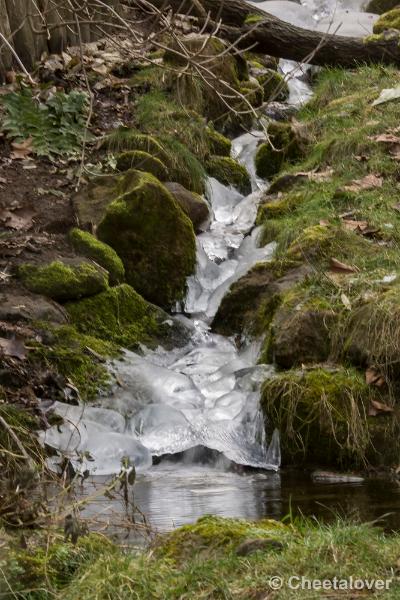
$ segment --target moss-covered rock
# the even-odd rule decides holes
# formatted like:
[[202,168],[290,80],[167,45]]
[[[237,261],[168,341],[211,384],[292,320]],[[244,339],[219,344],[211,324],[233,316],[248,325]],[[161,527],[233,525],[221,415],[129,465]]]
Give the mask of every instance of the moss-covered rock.
[[79,254],[91,259],[108,271],[111,284],[121,283],[124,279],[125,272],[123,264],[121,260],[113,248],[97,239],[96,237],[88,232],[75,228],[69,233],[69,238],[74,248]]
[[127,176],[120,181],[118,188],[119,195],[108,207],[97,229],[98,237],[115,249],[124,264],[127,282],[148,300],[162,306],[169,307],[184,296],[187,277],[194,272],[196,254],[194,233],[192,224],[170,193],[154,176],[138,171],[129,171]]
[[245,196],[251,192],[251,183],[249,175],[245,167],[232,158],[224,156],[212,156],[207,160],[206,167],[207,171],[210,176],[215,178],[225,185],[234,187]]
[[97,264],[76,260],[65,261],[57,260],[45,265],[24,264],[20,266],[18,270],[18,276],[26,287],[32,292],[46,296],[58,301],[62,302],[94,295],[108,288],[108,272]]
[[264,101],[274,100],[283,102],[289,97],[289,87],[284,77],[276,71],[272,69],[266,69],[262,74],[257,76],[257,79],[262,87],[264,92]]
[[238,519],[231,519],[208,515],[199,519],[196,523],[180,527],[162,538],[156,548],[156,555],[178,561],[188,558],[195,551],[197,556],[205,551],[208,559],[216,553],[224,553],[237,549],[240,544],[249,539],[261,539],[266,538],[278,540],[284,539],[286,535],[290,535],[288,528],[283,524],[275,520],[265,519],[255,522]]
[[395,30],[400,30],[400,8],[394,8],[381,16],[374,24],[373,29],[373,34],[380,34],[386,31],[394,29]]
[[380,15],[389,11],[393,9],[399,5],[399,0],[370,0],[366,7],[366,12],[368,12]]
[[[245,110],[249,110],[248,102],[254,108],[258,108],[263,104],[264,98],[264,90],[262,86],[255,77],[249,80],[244,82],[240,87],[240,93],[244,96],[246,100],[243,104],[242,109]],[[253,114],[248,114],[249,122],[250,126],[253,116]]]
[[[164,55],[164,62],[168,65],[174,67],[175,72],[171,71],[169,76],[171,91],[179,102],[212,120],[220,119],[224,116],[229,119],[226,108],[226,102],[221,98],[221,94],[232,94],[232,90],[239,90],[240,82],[248,79],[248,71],[245,59],[239,55],[229,51],[229,47],[222,39],[212,36],[197,34],[191,34],[179,40],[173,40]],[[190,62],[186,59],[182,51],[183,46],[190,57]],[[193,62],[198,63],[199,67],[194,67]],[[200,78],[197,70],[202,69]],[[208,71],[204,71],[205,64]],[[179,68],[180,73],[176,73]]]
[[290,262],[271,261],[271,263],[261,263],[252,268],[249,272],[232,285],[222,301],[215,316],[213,323],[213,329],[219,333],[226,335],[244,332],[254,334],[261,334],[266,333],[274,312],[279,305],[285,293],[294,286],[305,279],[310,272],[309,267]]
[[273,318],[270,329],[270,338],[267,343],[271,359],[280,367],[289,368],[303,364],[326,362],[331,352],[331,339],[333,335],[333,329],[338,317],[326,299],[316,297],[310,298],[304,297],[300,292],[287,293],[283,302],[277,310]]
[[255,159],[256,172],[259,177],[266,178],[271,177],[280,171],[284,163],[294,161],[298,159],[303,155],[306,143],[305,137],[301,130],[294,128],[290,123],[276,122],[271,122],[268,126],[268,133],[271,143],[265,142],[258,147]]
[[164,181],[168,179],[168,170],[164,163],[158,158],[151,155],[147,152],[139,150],[131,150],[122,153],[117,156],[116,168],[120,171],[126,171],[133,168],[142,171],[151,173],[161,181]]
[[68,303],[66,307],[72,322],[81,333],[98,337],[103,340],[109,341],[129,349],[136,349],[141,344],[154,347],[160,343],[168,347],[173,344],[181,345],[187,341],[186,329],[176,322],[172,322],[169,316],[159,308],[147,302],[128,284],[122,284],[91,298],[87,298],[78,302]]
[[209,219],[209,206],[202,196],[189,191],[177,182],[166,182],[164,185],[171,194],[172,194],[176,201],[191,221],[196,232],[200,232]]
[[211,127],[206,128],[206,134],[208,139],[210,154],[214,155],[225,156],[230,156],[232,143],[231,143],[230,139],[221,134]]
[[275,219],[287,215],[301,205],[304,200],[304,194],[298,192],[294,192],[283,195],[271,196],[267,196],[267,201],[262,203],[258,208],[257,222],[262,223],[267,219]]
[[370,449],[371,441],[367,418],[371,392],[362,374],[352,369],[337,368],[333,369],[316,368],[308,371],[290,371],[277,375],[264,383],[262,391],[262,406],[269,428],[278,428],[280,432],[284,463],[293,461],[327,465],[354,465],[363,463]]

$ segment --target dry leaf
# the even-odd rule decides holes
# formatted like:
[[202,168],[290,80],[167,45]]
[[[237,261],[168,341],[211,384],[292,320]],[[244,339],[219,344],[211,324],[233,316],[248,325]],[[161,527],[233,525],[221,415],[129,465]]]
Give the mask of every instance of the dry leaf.
[[393,412],[393,407],[391,407],[385,404],[375,400],[371,400],[371,401],[368,413],[369,416],[376,416],[379,414],[388,414]]
[[364,232],[368,227],[368,222],[366,221],[357,221],[353,220],[343,219],[343,225],[345,229],[352,231]]
[[351,303],[349,299],[346,294],[342,293],[341,296],[341,300],[343,304],[347,310],[351,310],[352,308]]
[[385,379],[379,371],[379,370],[374,367],[368,367],[365,373],[365,377],[367,385],[374,385],[377,387],[382,387],[386,383]]
[[382,187],[383,183],[383,179],[375,174],[370,174],[358,180],[353,180],[349,185],[345,185],[343,189],[347,191],[354,192],[365,190],[374,189],[380,187]]
[[14,142],[10,143],[13,150],[10,156],[13,159],[22,160],[27,158],[32,152],[32,136],[20,143]]
[[400,144],[400,137],[397,136],[392,133],[383,133],[385,134],[381,134],[374,136],[370,136],[369,139],[376,142],[380,143],[399,144]]
[[351,273],[359,272],[359,269],[355,266],[348,265],[334,258],[330,258],[330,268],[333,272],[334,271],[342,273],[342,272]]

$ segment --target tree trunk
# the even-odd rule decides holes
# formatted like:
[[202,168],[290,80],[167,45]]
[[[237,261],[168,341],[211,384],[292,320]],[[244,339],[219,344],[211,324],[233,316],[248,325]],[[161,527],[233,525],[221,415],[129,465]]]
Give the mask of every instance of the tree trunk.
[[[168,0],[168,4],[172,9],[181,13],[189,12],[202,18],[201,14],[196,8],[197,1],[201,4],[205,11],[209,12],[214,21],[221,19],[223,25],[220,31],[223,36],[231,42],[235,42],[242,37],[238,46],[243,49],[254,45],[254,51],[282,58],[290,59],[302,62],[309,62],[315,65],[353,67],[357,64],[366,63],[400,64],[400,49],[398,40],[363,41],[363,39],[329,34],[304,29],[287,23],[258,9],[253,5],[249,5],[243,0],[198,0],[194,3],[189,0]],[[261,15],[263,20],[258,23],[248,26],[244,24],[247,16],[256,14]],[[158,8],[166,8],[165,0],[150,0],[152,4]]]
[[36,49],[34,36],[28,16],[28,7],[30,10],[30,2],[28,6],[26,0],[5,0],[5,3],[12,35],[12,40],[10,40],[17,52],[19,57],[24,65],[28,70],[32,69],[34,65],[36,57]]
[[[0,43],[0,81],[3,81],[5,76],[6,71],[10,70],[12,66],[12,56],[11,52],[7,47],[3,40],[1,38]],[[6,8],[5,4],[5,0],[0,0],[0,32],[9,42],[11,37],[11,31]]]

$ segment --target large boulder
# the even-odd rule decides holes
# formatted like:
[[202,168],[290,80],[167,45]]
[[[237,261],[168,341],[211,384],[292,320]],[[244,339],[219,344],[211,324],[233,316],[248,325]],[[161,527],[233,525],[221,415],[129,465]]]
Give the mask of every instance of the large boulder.
[[97,294],[108,288],[108,282],[109,276],[107,271],[95,263],[86,261],[78,258],[76,259],[70,259],[56,260],[47,264],[31,264],[27,263],[20,266],[18,270],[18,275],[25,287],[32,292],[48,297],[60,302],[65,302]]
[[209,206],[202,196],[199,195],[188,190],[180,184],[176,182],[166,182],[164,185],[171,194],[172,194],[176,201],[191,221],[196,232],[200,232],[209,219],[210,214],[209,211]]
[[195,267],[196,253],[195,237],[192,224],[169,191],[151,174],[131,170],[118,184],[116,189],[117,197],[107,206],[97,227],[98,238],[113,247],[123,261],[127,280],[135,289],[148,300],[163,307],[170,307],[174,302],[183,298],[186,286],[186,278],[193,273]]

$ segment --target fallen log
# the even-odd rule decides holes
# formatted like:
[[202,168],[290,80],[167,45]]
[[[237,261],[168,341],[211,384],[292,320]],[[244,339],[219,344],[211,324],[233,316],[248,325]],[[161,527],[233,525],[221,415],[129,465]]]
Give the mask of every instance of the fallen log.
[[[221,34],[232,43],[240,40],[238,46],[242,48],[253,46],[255,51],[274,56],[304,62],[306,61],[319,66],[334,66],[351,67],[365,63],[400,64],[400,54],[399,39],[366,39],[329,34],[305,29],[287,23],[248,4],[243,0],[194,0],[149,0],[156,7],[164,11],[168,5],[175,12],[192,14],[198,16],[200,20],[204,20],[204,9],[215,23],[222,20]],[[259,15],[263,19],[252,25],[246,25],[245,20],[250,15]],[[199,4],[203,9],[199,11]]]

